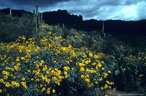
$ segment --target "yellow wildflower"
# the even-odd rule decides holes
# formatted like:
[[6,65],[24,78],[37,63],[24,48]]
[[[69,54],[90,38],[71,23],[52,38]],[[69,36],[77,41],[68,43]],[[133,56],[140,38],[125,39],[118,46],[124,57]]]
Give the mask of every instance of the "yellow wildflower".
[[85,64],[89,64],[89,61],[87,60],[86,59]]
[[28,88],[26,82],[21,82],[21,84],[25,89]]
[[52,80],[57,81],[58,80],[57,77],[53,77]]
[[65,66],[62,68],[66,71],[67,71],[71,68]]
[[17,66],[20,66],[20,63],[17,63]]
[[7,75],[9,75],[9,72],[5,71],[2,71],[2,74]]
[[102,67],[102,70],[104,70],[104,67]]
[[32,70],[28,70],[26,71],[30,73],[31,71]]
[[104,78],[105,78],[109,75],[107,73],[104,73]]
[[104,90],[104,87],[99,88],[102,90]]
[[21,57],[21,60],[25,60],[25,58],[23,57]]
[[111,73],[111,71],[108,71],[108,73]]
[[85,70],[82,66],[80,69],[81,73],[82,72]]
[[104,87],[106,90],[108,87],[108,85],[106,83]]
[[94,55],[95,60],[96,59],[99,58],[98,55]]
[[44,86],[41,90],[41,92],[45,91],[46,89]]
[[68,78],[70,76],[66,75],[65,78]]
[[85,66],[85,64],[81,63],[79,63],[79,66]]
[[42,65],[44,62],[44,60],[41,60]]
[[53,89],[52,91],[53,95],[55,93],[55,89]]
[[7,78],[8,80],[8,76],[4,76],[5,81]]
[[111,83],[107,80],[106,83],[109,84]]
[[81,74],[81,78],[84,78],[86,76],[82,75]]
[[31,81],[35,80],[33,79],[35,78],[31,78]]
[[5,81],[2,79],[0,79],[0,83],[3,83]]
[[19,62],[19,57],[17,57],[16,61]]
[[10,87],[10,83],[8,82],[6,82],[5,85],[6,87]]
[[89,78],[89,74],[86,74],[86,77]]
[[67,73],[68,72],[64,71],[64,75],[67,75]]
[[16,81],[12,81],[11,84],[14,88],[15,86],[18,87],[21,85],[17,82]]
[[14,69],[17,71],[20,69],[16,66],[14,66]]
[[47,94],[50,94],[50,89],[52,88],[47,88]]
[[71,46],[69,43],[68,48],[72,48],[72,44]]
[[144,75],[145,74],[140,74],[139,77],[143,77]]
[[96,65],[95,61],[93,64],[92,62],[92,65]]
[[95,84],[98,84],[98,81],[96,81]]
[[61,37],[63,36],[58,36],[59,39],[63,38]]
[[53,34],[50,32],[48,32],[48,34]]
[[71,62],[67,61],[65,62],[68,64]]
[[60,83],[58,81],[57,85],[60,86]]
[[109,85],[114,85],[114,82],[110,82]]
[[73,71],[75,68],[72,68]]
[[101,63],[99,61],[98,66],[99,68],[102,67]]
[[2,89],[0,89],[0,93],[2,93]]
[[99,80],[100,81],[102,81],[103,80],[102,76]]
[[22,80],[24,81],[25,79],[23,76]]
[[93,57],[93,53],[91,51],[89,54],[90,57]]
[[101,61],[101,63],[104,63],[104,61]]
[[88,83],[90,83],[90,79],[86,78],[85,77],[85,82]]

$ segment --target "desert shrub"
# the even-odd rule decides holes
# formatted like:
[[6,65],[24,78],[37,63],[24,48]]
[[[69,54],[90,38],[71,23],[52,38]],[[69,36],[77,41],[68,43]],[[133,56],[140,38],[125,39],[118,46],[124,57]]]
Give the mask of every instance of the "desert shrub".
[[[1,71],[0,79],[1,89],[0,87],[1,93],[1,94],[6,95],[4,94],[17,95],[45,95],[49,94],[52,95],[54,94],[63,96],[66,95],[72,95],[89,96],[99,94],[95,91],[100,90],[110,89],[113,87],[114,83],[110,80],[108,80],[108,75],[109,77],[111,73],[111,69],[105,70],[104,69],[104,61],[101,61],[100,58],[105,55],[103,53],[99,53],[93,54],[89,49],[85,47],[79,48],[73,48],[70,44],[67,46],[62,46],[60,42],[62,42],[61,37],[56,35],[57,34],[48,33],[49,37],[50,38],[41,38],[39,39],[39,43],[36,42],[34,38],[29,38],[27,41],[25,37],[19,37],[16,41],[16,42],[5,43],[1,43],[0,46],[0,53],[1,51],[0,60],[0,73]],[[58,38],[57,40],[55,39]],[[14,90],[12,91],[9,90]]]
[[94,50],[97,49],[101,50],[102,49],[106,46],[106,40],[105,39],[101,37],[100,32],[95,31],[91,32],[91,33],[89,41],[90,39],[90,48]]
[[19,36],[23,36],[23,35],[28,38],[33,36],[35,30],[34,29],[34,25],[33,20],[31,15],[25,14],[23,15],[21,16],[23,17],[13,17],[6,15],[1,15],[0,18],[0,22],[1,20],[0,25],[0,31],[1,29],[0,34],[0,41],[2,42],[6,42],[15,41]]
[[[137,56],[130,55],[118,57],[108,55],[102,58],[102,60],[104,60],[108,67],[113,70],[113,73],[111,78],[112,78],[115,83],[116,89],[122,91],[127,92],[131,92],[141,90],[141,88],[145,86],[144,79],[145,81],[145,75],[146,73],[142,70],[145,70],[146,66],[145,65],[145,57],[146,59],[145,55],[136,57]],[[144,94],[144,91],[143,92]]]
[[[145,87],[145,80],[146,56],[144,52],[139,52],[135,54],[134,50],[130,47],[114,38],[110,37],[102,38],[97,34],[93,32],[91,35],[82,31],[78,31],[74,29],[63,29],[58,26],[49,26],[45,24],[40,24],[39,38],[26,38],[25,36],[21,36],[14,42],[5,43],[3,42],[0,43],[0,95],[15,95],[13,96],[27,95],[25,96],[31,95],[35,96],[48,95],[67,96],[65,95],[77,96],[91,96],[106,95],[106,90],[111,89],[115,89],[126,91],[131,91],[138,90],[143,87]],[[68,31],[70,33],[66,33],[62,30]],[[89,40],[92,36],[93,39]],[[93,48],[89,48],[93,46]],[[97,50],[100,49],[101,51]]]

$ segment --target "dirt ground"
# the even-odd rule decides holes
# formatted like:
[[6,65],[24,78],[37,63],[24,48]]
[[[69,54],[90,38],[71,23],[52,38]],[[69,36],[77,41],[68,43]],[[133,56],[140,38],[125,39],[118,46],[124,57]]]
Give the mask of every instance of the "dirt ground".
[[146,94],[134,92],[132,93],[121,92],[119,91],[107,90],[106,94],[107,92],[107,96],[146,96]]

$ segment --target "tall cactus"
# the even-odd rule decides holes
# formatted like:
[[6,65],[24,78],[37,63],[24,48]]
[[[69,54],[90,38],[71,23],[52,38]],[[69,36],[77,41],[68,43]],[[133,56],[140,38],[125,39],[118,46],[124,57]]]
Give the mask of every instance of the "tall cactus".
[[106,34],[105,32],[104,21],[103,21],[102,25],[101,36],[105,38]]
[[103,20],[102,29],[102,33],[104,33],[104,22]]
[[36,15],[37,17],[39,13],[38,10],[38,4],[36,4]]
[[35,9],[33,9],[33,13],[34,23],[35,21]]
[[39,14],[38,9],[38,5],[36,5],[36,19],[37,23],[36,21],[37,28],[39,28]]
[[43,20],[43,13],[40,13],[40,21],[42,24]]
[[33,10],[33,14],[35,26],[36,34],[35,32],[35,37],[38,37],[39,35],[39,30],[40,30],[39,26],[42,22],[43,19],[41,18],[43,18],[41,13],[39,13],[38,4],[36,4],[36,8],[37,9]]
[[39,27],[38,20],[38,5],[36,3],[36,7],[34,11],[33,9],[33,14],[35,26],[35,32],[36,30],[35,37],[38,37],[38,31]]
[[38,13],[38,25],[40,25],[41,21],[41,13]]
[[12,16],[12,11],[10,7],[9,11],[9,15]]

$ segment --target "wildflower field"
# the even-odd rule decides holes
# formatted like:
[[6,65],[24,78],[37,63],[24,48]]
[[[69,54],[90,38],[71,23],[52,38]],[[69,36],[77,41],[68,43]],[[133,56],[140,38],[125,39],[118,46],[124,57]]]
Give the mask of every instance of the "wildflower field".
[[[94,40],[94,49],[86,45],[85,36],[87,40],[86,34],[80,34],[76,32],[71,33],[65,38],[63,34],[68,30],[63,30],[59,27],[45,25],[41,25],[42,30],[40,32],[38,38],[30,37],[32,38],[27,38],[23,36],[19,36],[19,38],[14,42],[0,43],[0,96],[4,95],[5,96],[50,96],[102,96],[111,96],[105,92],[109,89],[114,90],[131,91],[140,90],[140,92],[144,94],[145,90],[146,60],[146,56],[145,52],[138,52],[134,55],[132,49],[126,49],[126,46],[122,45],[116,46],[118,52],[122,53],[115,53],[115,55],[111,54],[105,53],[106,52],[104,48],[102,48],[104,45],[98,42],[99,37]],[[127,53],[127,50],[130,50],[129,53]]]

